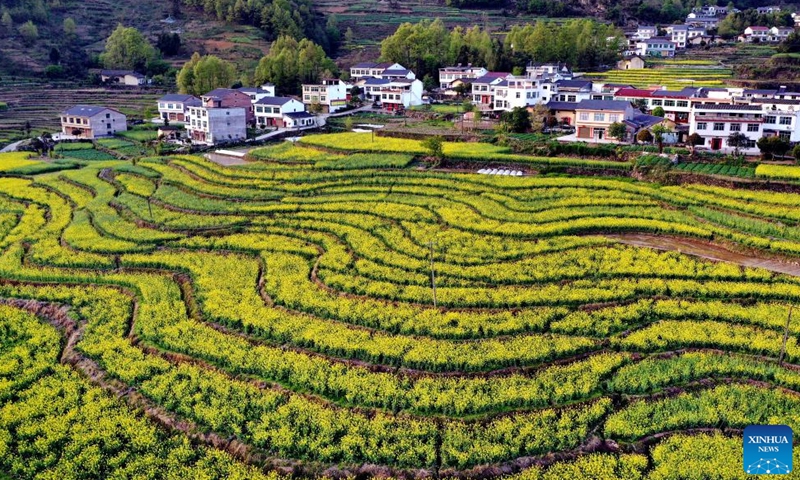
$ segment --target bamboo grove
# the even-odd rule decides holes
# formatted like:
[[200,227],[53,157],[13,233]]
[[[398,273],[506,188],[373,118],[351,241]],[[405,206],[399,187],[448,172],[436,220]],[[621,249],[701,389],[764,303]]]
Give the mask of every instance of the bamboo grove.
[[[408,168],[410,156],[320,151],[314,146],[280,146],[252,152],[256,162],[225,168],[198,156],[143,158],[136,162],[92,161],[75,170],[0,178],[0,470],[12,478],[77,478],[77,464],[85,478],[223,478],[340,477],[349,475],[556,478],[689,478],[694,465],[714,465],[721,478],[741,478],[737,433],[748,424],[778,422],[800,429],[800,325],[791,322],[781,364],[785,321],[800,296],[798,277],[618,243],[616,234],[633,233],[696,238],[786,256],[800,255],[799,195],[701,186],[660,186],[605,177],[502,177],[424,172]],[[667,431],[674,433],[654,443],[647,438]]]

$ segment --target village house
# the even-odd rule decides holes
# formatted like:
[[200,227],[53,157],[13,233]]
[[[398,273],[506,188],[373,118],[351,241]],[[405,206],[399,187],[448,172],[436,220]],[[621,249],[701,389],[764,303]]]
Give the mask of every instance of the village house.
[[397,79],[390,82],[382,87],[380,91],[380,100],[383,107],[388,110],[394,111],[415,106],[422,105],[423,85],[421,81],[408,79]]
[[146,84],[146,77],[139,73],[128,70],[100,70],[100,78],[102,82],[106,83],[123,85],[128,86],[140,86]]
[[749,26],[744,30],[743,35],[738,38],[742,42],[750,43],[765,42],[769,41],[771,33],[769,27],[759,26]]
[[194,106],[200,106],[201,100],[193,95],[183,94],[168,94],[158,99],[158,106],[159,118],[171,122],[175,122],[184,123],[188,121],[188,108]]
[[593,82],[586,80],[577,79],[573,80],[558,80],[553,83],[554,88],[549,99],[556,101],[576,103],[582,100],[588,100],[592,98],[593,90]]
[[644,69],[646,66],[646,61],[642,56],[638,55],[630,55],[625,57],[617,63],[617,69],[622,70],[629,70]]
[[295,124],[291,117],[286,117],[287,114],[292,113],[305,112],[305,106],[302,102],[290,97],[265,97],[258,101],[254,105],[254,112],[257,126],[261,128],[272,127],[285,128],[289,124]]
[[636,43],[636,53],[646,57],[674,57],[676,49],[676,44],[664,37],[654,37]]
[[467,83],[471,83],[470,81],[481,77],[487,74],[489,72],[483,67],[473,67],[471,63],[463,67],[461,63],[456,66],[446,67],[439,69],[439,83],[441,89],[450,89],[454,81],[461,80]]
[[634,109],[629,102],[623,101],[583,100],[577,104],[575,109],[576,115],[575,125],[576,129],[576,137],[579,139],[598,140],[602,140],[608,137],[607,131],[611,124],[619,122],[624,122],[634,117]]
[[87,106],[80,105],[69,108],[61,113],[61,130],[64,135],[90,139],[102,137],[113,136],[115,133],[127,130],[127,120],[125,115],[115,109],[99,106]]
[[788,27],[772,27],[770,30],[770,41],[775,42],[783,42],[794,32],[794,28]]
[[283,115],[284,128],[286,128],[298,130],[316,127],[316,116],[304,111],[300,112],[290,112]]
[[318,105],[322,113],[333,113],[346,107],[349,90],[348,85],[340,79],[324,79],[318,84],[302,84],[302,95],[303,103],[308,107]]
[[728,145],[727,140],[732,133],[741,133],[747,137],[747,141],[742,151],[746,154],[758,154],[756,143],[763,135],[764,114],[761,105],[702,104],[695,104],[690,114],[690,134],[696,133],[703,138],[703,142],[700,146],[715,151],[722,151],[729,152],[734,149]]
[[351,79],[354,81],[360,79],[371,77],[378,78],[383,78],[384,72],[388,71],[397,73],[398,75],[401,71],[410,72],[404,67],[397,63],[390,63],[386,62],[382,63],[366,62],[361,62],[351,67],[350,71]]
[[560,124],[573,126],[575,123],[577,103],[575,102],[570,102],[552,101],[552,100],[544,105],[549,109],[549,116],[555,119]]
[[258,87],[243,87],[236,89],[236,90],[249,96],[251,100],[251,103],[254,103],[262,98],[267,97],[275,97],[275,85],[267,83]]
[[202,105],[208,108],[227,108],[240,107],[245,110],[246,120],[247,124],[253,124],[254,118],[251,96],[246,93],[233,89],[218,88],[201,96]]
[[215,145],[237,141],[246,140],[247,116],[248,107],[235,106],[229,107],[216,105],[212,102],[206,102],[199,106],[189,108],[190,121],[186,126],[188,138],[195,144]]
[[757,13],[761,15],[765,15],[777,13],[780,13],[782,10],[780,6],[772,5],[773,6],[769,6],[757,7],[756,9]]
[[685,20],[685,24],[699,27],[703,27],[707,29],[716,29],[719,22],[719,18],[714,16],[703,16],[690,13]]
[[499,110],[510,111],[517,107],[526,108],[541,102],[541,87],[539,81],[525,76],[520,76],[508,75],[504,80],[495,85],[495,95],[494,110]]
[[500,72],[491,72],[477,79],[472,82],[472,94],[473,104],[477,106],[480,111],[490,111],[494,109],[495,100],[494,95],[496,86],[505,80],[509,74]]
[[681,25],[672,25],[665,28],[671,41],[675,44],[677,49],[685,49],[689,44],[690,40],[696,37],[701,37],[706,35],[706,28],[701,26]]

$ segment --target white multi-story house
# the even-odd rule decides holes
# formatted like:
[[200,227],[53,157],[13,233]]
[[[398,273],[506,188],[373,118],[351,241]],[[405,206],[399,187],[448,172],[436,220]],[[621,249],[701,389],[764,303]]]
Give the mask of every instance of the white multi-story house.
[[387,63],[361,62],[351,67],[350,71],[351,79],[355,80],[370,77],[379,78],[383,78],[384,72],[389,71],[398,73],[402,71],[409,72],[407,69],[400,64],[396,63]]
[[117,110],[108,107],[79,105],[70,108],[62,112],[60,117],[62,130],[63,135],[92,139],[100,137],[113,136],[116,132],[127,131],[126,116]]
[[674,57],[676,49],[676,44],[664,37],[653,37],[636,43],[636,53],[648,57]]
[[492,72],[473,81],[472,84],[472,103],[477,106],[480,111],[490,111],[494,109],[495,101],[495,89],[497,85],[504,81],[509,74],[497,72]]
[[468,83],[487,74],[489,72],[483,67],[475,67],[470,64],[463,66],[459,63],[458,65],[439,69],[439,83],[441,89],[446,89],[456,80],[463,80]]
[[289,97],[266,97],[259,100],[253,105],[256,125],[260,127],[271,127],[286,128],[288,123],[293,123],[285,115],[291,113],[305,112],[305,105],[296,99]]
[[639,25],[636,31],[635,38],[641,40],[645,40],[654,37],[658,36],[658,28],[655,26],[643,25]]
[[761,105],[704,104],[699,102],[692,109],[690,115],[690,134],[696,133],[704,139],[704,143],[700,146],[715,151],[722,151],[729,152],[734,149],[728,145],[728,139],[732,133],[742,133],[747,139],[747,144],[740,150],[746,154],[755,154],[759,152],[756,143],[763,135],[764,113]]
[[236,90],[249,96],[252,104],[263,98],[268,97],[275,97],[275,86],[272,84],[265,84],[259,87],[241,87]]
[[187,136],[194,144],[217,145],[225,143],[245,140],[247,135],[246,131],[247,121],[247,109],[242,107],[214,107],[202,105],[190,108],[190,121],[186,124]]
[[666,29],[670,39],[676,46],[676,48],[681,49],[687,48],[690,40],[695,37],[701,37],[706,35],[706,31],[705,27],[699,27],[688,25],[670,25]]
[[783,42],[794,32],[794,28],[788,27],[772,27],[770,30],[770,41],[775,42]]
[[302,84],[303,102],[307,107],[313,105],[319,105],[324,113],[333,113],[347,106],[348,85],[340,79],[324,79],[318,84]]
[[542,82],[537,79],[531,78],[527,76],[520,76],[508,75],[503,81],[495,85],[494,110],[502,110],[509,111],[517,107],[526,108],[542,102]]
[[769,27],[759,26],[748,26],[744,31],[743,36],[739,38],[745,42],[768,42],[771,34]]
[[170,122],[186,123],[189,119],[189,107],[198,106],[201,104],[201,100],[193,95],[183,94],[168,94],[158,99],[158,108],[159,116],[162,120],[166,120]]
[[776,6],[775,5],[771,6],[757,7],[756,10],[758,14],[764,15],[776,13],[780,13],[782,10],[780,6]]
[[549,99],[554,101],[575,103],[584,100],[589,100],[593,98],[593,82],[586,80],[574,79],[576,80],[557,80],[551,84],[553,87]]
[[559,63],[537,64],[531,63],[526,66],[526,75],[530,78],[557,80],[565,79],[568,80],[573,78],[573,73],[567,64]]
[[383,108],[392,111],[408,108],[414,106],[422,105],[423,85],[420,80],[402,79],[397,79],[381,86],[379,91],[380,99]]

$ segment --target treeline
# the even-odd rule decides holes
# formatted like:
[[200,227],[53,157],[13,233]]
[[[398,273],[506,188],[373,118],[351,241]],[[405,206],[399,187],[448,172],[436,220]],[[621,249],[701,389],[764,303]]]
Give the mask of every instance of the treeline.
[[456,27],[449,32],[440,19],[433,21],[425,21],[415,24],[406,23],[401,25],[396,32],[381,43],[381,56],[385,61],[396,62],[414,70],[428,87],[435,85],[439,67],[461,63],[485,66],[489,70],[510,71],[529,62],[565,62],[576,68],[589,69],[615,61],[623,44],[624,37],[618,28],[588,19],[570,20],[562,24],[544,21],[531,25],[513,27],[503,42],[477,26],[469,28]]
[[182,0],[185,5],[198,8],[222,21],[253,25],[261,29],[267,40],[274,40],[281,36],[289,36],[299,41],[304,38],[308,38],[324,48],[329,53],[335,50],[338,39],[338,31],[332,32],[327,29],[323,17],[316,14],[311,0]]

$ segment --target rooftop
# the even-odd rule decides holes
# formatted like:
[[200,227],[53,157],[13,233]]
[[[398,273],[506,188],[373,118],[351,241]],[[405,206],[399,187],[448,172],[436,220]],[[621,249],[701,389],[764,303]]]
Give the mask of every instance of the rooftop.
[[276,105],[280,106],[289,102],[294,99],[290,97],[264,97],[254,103],[257,105]]
[[116,110],[108,107],[96,106],[76,105],[62,112],[65,115],[70,115],[84,117],[92,117],[104,111],[109,110],[117,113],[121,113]]
[[576,110],[599,110],[620,111],[624,111],[631,107],[631,102],[615,100],[581,100],[577,105]]

